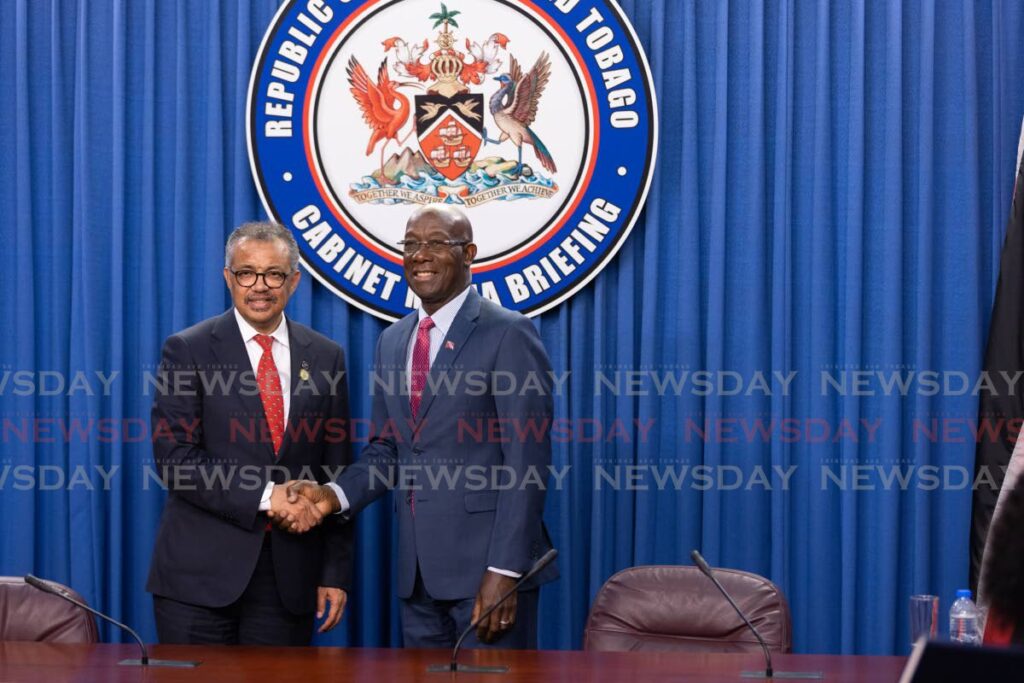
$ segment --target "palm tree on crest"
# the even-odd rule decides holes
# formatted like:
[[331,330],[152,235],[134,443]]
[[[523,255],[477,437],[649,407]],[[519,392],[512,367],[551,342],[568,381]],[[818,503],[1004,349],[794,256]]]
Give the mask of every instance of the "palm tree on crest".
[[461,13],[459,10],[449,11],[444,3],[441,3],[441,12],[430,15],[429,18],[435,20],[433,27],[435,29],[444,23],[444,31],[448,33],[448,25],[458,28],[458,24],[453,18]]

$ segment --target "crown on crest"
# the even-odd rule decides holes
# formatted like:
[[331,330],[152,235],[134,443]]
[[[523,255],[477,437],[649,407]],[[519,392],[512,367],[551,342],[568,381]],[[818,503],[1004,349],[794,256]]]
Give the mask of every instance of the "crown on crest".
[[465,56],[454,49],[455,39],[455,34],[450,31],[450,27],[458,28],[458,22],[453,18],[461,12],[457,10],[449,11],[442,2],[440,12],[432,14],[429,18],[435,20],[433,28],[443,27],[436,40],[440,49],[431,56],[430,71],[437,81],[428,87],[428,92],[434,92],[447,96],[451,96],[469,89],[457,81],[465,65]]

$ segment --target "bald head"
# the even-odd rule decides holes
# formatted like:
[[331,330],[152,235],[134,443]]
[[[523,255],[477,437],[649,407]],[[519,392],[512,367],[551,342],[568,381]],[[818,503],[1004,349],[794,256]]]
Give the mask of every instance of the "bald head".
[[410,216],[407,222],[407,232],[416,223],[428,221],[446,230],[449,235],[449,239],[471,242],[473,241],[473,232],[471,223],[463,211],[454,206],[448,205],[426,205],[415,210]]

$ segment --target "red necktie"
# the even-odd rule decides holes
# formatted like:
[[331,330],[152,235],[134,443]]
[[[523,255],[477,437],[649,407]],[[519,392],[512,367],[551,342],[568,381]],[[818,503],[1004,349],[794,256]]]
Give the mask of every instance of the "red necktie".
[[430,366],[430,331],[435,325],[430,317],[426,317],[420,321],[412,357],[412,362],[410,382],[410,406],[413,419],[417,418],[422,394]]
[[266,335],[256,335],[255,339],[263,349],[263,353],[259,362],[257,373],[257,378],[260,394],[266,417],[272,441],[275,457],[279,452],[284,432],[284,405],[280,377],[272,353],[273,337]]

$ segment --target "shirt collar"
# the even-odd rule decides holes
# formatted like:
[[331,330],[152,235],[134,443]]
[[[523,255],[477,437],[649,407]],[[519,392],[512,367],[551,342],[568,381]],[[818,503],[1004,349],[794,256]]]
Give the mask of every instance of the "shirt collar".
[[[260,333],[249,323],[245,319],[235,307],[234,314],[244,343],[247,343]],[[287,349],[289,346],[288,328],[285,316],[282,313],[282,319],[279,325],[269,336],[281,344]]]
[[[429,316],[433,321],[435,326],[440,332],[442,337],[446,336],[454,320],[469,294],[470,286],[467,286],[463,291],[454,298],[439,309]],[[421,304],[418,309],[418,321],[421,321],[428,316]]]

